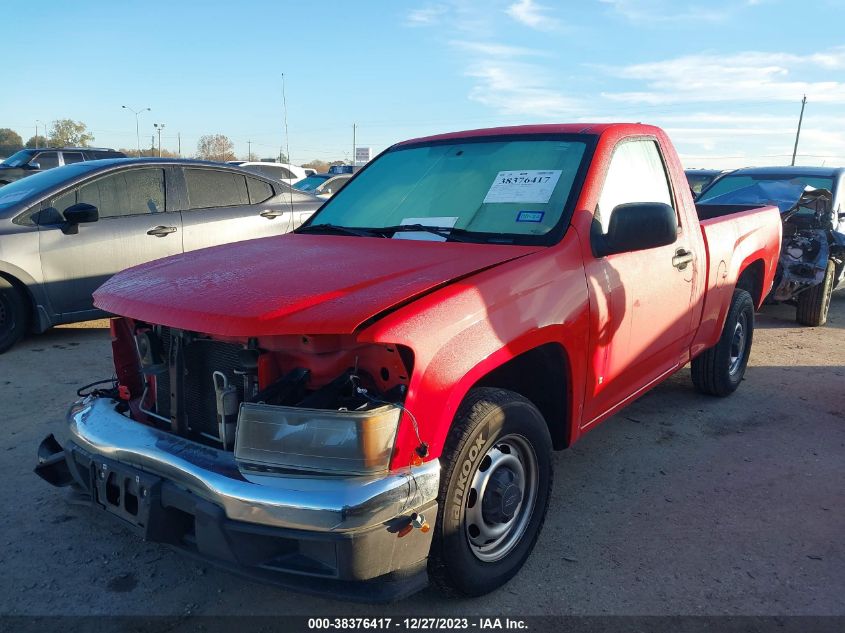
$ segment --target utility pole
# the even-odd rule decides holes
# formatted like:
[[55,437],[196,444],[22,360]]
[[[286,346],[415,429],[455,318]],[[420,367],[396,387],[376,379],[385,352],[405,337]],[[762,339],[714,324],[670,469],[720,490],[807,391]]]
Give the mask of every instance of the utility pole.
[[139,115],[144,112],[152,109],[148,107],[137,110],[137,111],[123,104],[122,108],[128,110],[134,114],[136,119],[136,139],[138,155],[140,158],[141,154],[140,144],[139,127]]
[[357,125],[353,123],[353,143],[352,162],[353,170],[356,163],[356,137]]
[[157,131],[158,135],[158,156],[160,159],[162,155],[161,142],[161,136],[162,130],[165,128],[165,124],[161,123],[154,123],[154,127]]
[[798,125],[795,142],[792,158],[791,166],[794,166],[796,158],[801,128],[803,117],[804,108],[807,101],[806,95],[804,95],[801,104],[801,108]]
[[177,135],[178,150],[177,151],[179,158],[181,158],[181,134],[180,131]]
[[251,144],[251,140],[248,140],[248,161],[252,161]]

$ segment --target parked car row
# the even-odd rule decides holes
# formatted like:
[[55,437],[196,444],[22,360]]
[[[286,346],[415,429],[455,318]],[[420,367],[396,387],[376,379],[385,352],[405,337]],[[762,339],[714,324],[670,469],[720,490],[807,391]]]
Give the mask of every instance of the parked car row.
[[114,273],[129,267],[172,255],[217,245],[284,233],[300,226],[323,201],[256,173],[221,163],[175,159],[127,158],[86,161],[38,173],[0,188],[0,352],[7,350],[29,330],[40,332],[54,325],[96,318],[105,314],[92,306],[92,292]]

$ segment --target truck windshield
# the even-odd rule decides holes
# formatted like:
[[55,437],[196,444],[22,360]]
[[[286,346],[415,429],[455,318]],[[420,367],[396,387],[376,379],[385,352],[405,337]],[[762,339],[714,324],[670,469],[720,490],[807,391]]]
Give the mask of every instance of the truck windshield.
[[[545,243],[545,236],[561,222],[573,191],[573,185],[585,156],[587,144],[581,136],[578,140],[520,137],[514,140],[498,137],[395,147],[373,162],[324,205],[304,230],[319,230],[319,225],[386,231],[396,237],[437,240],[455,239],[526,244]],[[438,227],[443,235],[400,230],[402,226]]]

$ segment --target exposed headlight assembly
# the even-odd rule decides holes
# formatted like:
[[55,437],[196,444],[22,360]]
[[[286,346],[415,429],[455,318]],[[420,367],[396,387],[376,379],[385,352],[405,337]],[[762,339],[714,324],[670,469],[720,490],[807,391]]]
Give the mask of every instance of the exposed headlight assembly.
[[242,403],[239,412],[234,452],[237,461],[247,466],[309,470],[340,474],[361,475],[382,473],[388,470],[401,411],[396,405],[380,406],[371,410],[349,411],[311,409],[251,403]]

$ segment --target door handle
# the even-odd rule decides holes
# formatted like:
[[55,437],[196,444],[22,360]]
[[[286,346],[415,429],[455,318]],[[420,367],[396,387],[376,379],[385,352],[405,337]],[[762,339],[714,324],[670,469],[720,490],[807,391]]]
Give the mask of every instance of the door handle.
[[273,219],[285,213],[284,211],[276,211],[267,209],[263,211],[258,215],[267,219]]
[[680,270],[684,270],[687,266],[687,265],[693,261],[694,257],[693,253],[682,248],[678,248],[672,259],[672,265]]
[[174,226],[165,226],[161,225],[147,231],[147,235],[159,237],[164,237],[177,231],[177,228]]

